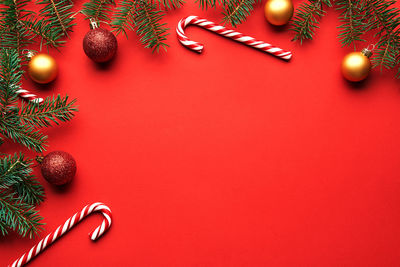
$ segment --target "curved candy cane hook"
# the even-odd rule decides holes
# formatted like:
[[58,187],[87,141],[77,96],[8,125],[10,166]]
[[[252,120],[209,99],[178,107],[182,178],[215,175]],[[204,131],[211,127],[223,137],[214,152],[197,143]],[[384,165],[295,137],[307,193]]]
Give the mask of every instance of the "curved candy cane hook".
[[19,267],[24,265],[36,256],[48,246],[55,242],[59,238],[62,236],[74,226],[87,216],[94,212],[101,212],[104,218],[100,226],[99,226],[93,231],[89,233],[89,238],[93,241],[97,240],[100,237],[110,228],[112,220],[111,209],[102,203],[98,202],[90,205],[85,206],[81,211],[76,213],[68,219],[65,223],[61,225],[54,231],[50,233],[38,243],[30,249],[30,251],[24,254],[19,258],[12,263],[9,267]]
[[224,26],[218,25],[213,22],[200,18],[197,16],[188,16],[188,17],[181,19],[178,23],[176,30],[178,39],[183,45],[196,52],[201,53],[204,47],[200,42],[192,41],[185,35],[184,30],[185,27],[191,24],[197,25],[208,30],[242,43],[260,50],[271,54],[277,57],[282,59],[287,60],[291,59],[292,55],[291,51],[286,51],[282,49],[265,42],[256,40],[255,38],[248,36],[236,31],[225,28]]

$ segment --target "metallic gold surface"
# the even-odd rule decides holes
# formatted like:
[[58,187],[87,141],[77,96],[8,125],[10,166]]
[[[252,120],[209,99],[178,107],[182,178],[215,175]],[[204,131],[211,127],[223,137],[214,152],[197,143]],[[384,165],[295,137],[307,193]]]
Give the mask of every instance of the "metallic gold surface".
[[351,52],[345,56],[342,62],[341,69],[343,76],[348,80],[354,82],[361,81],[365,79],[368,75],[370,71],[371,67],[371,64],[369,58],[361,52]]
[[57,76],[58,71],[58,67],[56,62],[53,57],[47,54],[41,53],[34,55],[31,59],[28,65],[28,73],[32,80],[38,83],[43,84],[49,83],[53,81]]
[[292,17],[293,16],[294,8],[291,0],[268,0],[265,5],[264,12],[265,10],[265,16],[268,22],[274,25],[279,26],[286,24],[287,24]]

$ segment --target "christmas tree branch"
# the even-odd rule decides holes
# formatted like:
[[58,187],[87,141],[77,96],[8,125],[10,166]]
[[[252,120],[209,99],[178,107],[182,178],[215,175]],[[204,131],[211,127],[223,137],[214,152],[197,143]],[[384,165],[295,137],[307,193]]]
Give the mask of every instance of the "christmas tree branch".
[[126,0],[122,0],[117,8],[115,12],[112,20],[111,25],[113,29],[116,33],[118,36],[122,31],[127,38],[127,34],[126,29],[133,31],[135,26],[135,22],[134,20],[136,7],[136,3],[134,1]]
[[37,235],[38,231],[42,230],[42,224],[41,222],[42,218],[39,214],[34,208],[34,206],[28,204],[20,201],[19,198],[15,197],[15,193],[8,193],[4,191],[0,191],[0,219],[2,226],[2,233],[8,234],[6,229],[4,232],[4,226],[16,232],[23,237],[28,236],[31,238],[35,237]]
[[30,102],[22,104],[19,112],[19,116],[23,124],[28,124],[32,126],[39,127],[48,127],[53,123],[58,125],[60,121],[66,122],[72,119],[77,109],[74,105],[76,101],[75,99],[69,102],[68,101],[68,96],[62,97],[59,95],[56,97],[48,97],[40,104]]
[[292,25],[291,30],[295,32],[295,36],[293,37],[292,41],[299,40],[301,44],[305,39],[312,39],[314,35],[315,29],[318,28],[319,20],[326,13],[323,9],[323,4],[329,7],[333,6],[329,0],[310,0],[301,4],[296,13],[292,21]]
[[72,11],[73,5],[70,0],[42,0],[37,3],[44,6],[40,11],[39,15],[45,18],[45,23],[52,26],[52,31],[58,32],[62,35],[68,37],[68,32],[72,30],[73,22],[74,18],[72,17],[73,13]]
[[61,29],[54,28],[53,29],[51,24],[46,24],[43,20],[36,18],[33,16],[29,16],[26,20],[22,21],[21,20],[21,25],[27,29],[30,32],[41,39],[40,44],[41,48],[44,43],[44,45],[49,46],[56,48],[62,46],[65,42],[66,41],[60,40],[61,36],[62,38]]
[[364,14],[362,13],[363,9],[362,2],[359,0],[339,0],[335,2],[337,10],[341,10],[341,14],[339,19],[342,24],[338,27],[340,30],[339,37],[341,42],[343,46],[353,44],[355,50],[355,41],[366,41],[361,38],[365,31]]
[[91,1],[85,3],[83,6],[82,12],[85,14],[87,19],[92,18],[94,18],[99,25],[100,20],[101,21],[110,21],[110,15],[112,11],[112,7],[116,5],[114,0],[89,0]]
[[0,190],[4,190],[6,191],[12,189],[17,193],[17,198],[21,201],[25,202],[31,205],[36,205],[40,203],[44,200],[44,192],[42,187],[37,181],[33,179],[31,165],[32,167],[32,161],[24,158],[23,154],[14,154],[14,156],[8,155],[10,156],[0,159]]
[[225,4],[223,8],[224,9],[223,16],[223,20],[225,23],[229,23],[234,27],[235,27],[239,24],[243,23],[250,14],[253,9],[253,5],[255,4],[255,0],[231,0]]
[[151,48],[155,51],[159,52],[160,48],[163,48],[166,52],[166,47],[169,47],[165,42],[168,29],[164,26],[167,24],[163,23],[161,25],[160,21],[165,14],[163,10],[158,10],[156,6],[148,3],[144,1],[139,1],[136,11],[136,14],[134,18],[136,27],[136,31],[140,37],[141,42],[147,48]]

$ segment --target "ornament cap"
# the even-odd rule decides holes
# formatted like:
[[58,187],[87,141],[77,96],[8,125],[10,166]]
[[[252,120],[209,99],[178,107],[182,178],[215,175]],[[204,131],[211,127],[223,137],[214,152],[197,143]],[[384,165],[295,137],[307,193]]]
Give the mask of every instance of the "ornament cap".
[[369,48],[365,48],[363,49],[362,49],[361,53],[364,55],[369,58],[372,56],[372,50],[368,49]]
[[92,18],[88,19],[90,20],[90,25],[91,29],[95,29],[98,28],[98,24],[96,20],[97,19]]

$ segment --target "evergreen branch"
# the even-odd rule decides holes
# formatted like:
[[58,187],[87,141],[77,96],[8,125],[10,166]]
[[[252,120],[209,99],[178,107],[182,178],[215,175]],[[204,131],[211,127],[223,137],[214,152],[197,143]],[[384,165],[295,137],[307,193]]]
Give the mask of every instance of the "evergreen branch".
[[229,23],[234,27],[235,27],[239,24],[243,23],[250,14],[253,9],[254,3],[255,5],[255,0],[230,0],[223,8],[224,10],[223,15],[223,19],[224,23]]
[[399,32],[400,20],[399,16],[400,10],[394,7],[395,1],[377,0],[369,0],[366,4],[366,13],[370,15],[367,21],[367,25],[366,30],[378,29],[375,36],[379,38],[374,50],[374,53],[371,61],[374,67],[380,67],[381,71],[385,68],[389,69],[394,68],[397,64],[400,51],[400,38]]
[[70,121],[73,117],[77,109],[74,105],[77,99],[68,102],[68,96],[62,97],[59,95],[56,97],[49,97],[45,99],[42,103],[38,104],[31,102],[23,103],[19,111],[19,116],[23,124],[28,124],[35,127],[46,127],[51,126],[52,123],[58,125],[60,121],[65,122]]
[[215,0],[196,0],[196,2],[198,2],[200,7],[204,10],[205,8],[207,11],[208,7],[216,7],[217,1]]
[[165,42],[168,34],[167,32],[168,28],[165,27],[166,23],[159,23],[165,14],[165,12],[161,10],[158,10],[156,6],[143,1],[139,1],[134,18],[136,27],[136,31],[139,36],[142,43],[146,48],[151,48],[155,51],[159,52],[161,46],[165,51],[168,46]]
[[111,26],[118,36],[122,31],[127,38],[127,34],[126,30],[130,30],[133,31],[135,27],[135,16],[136,4],[134,1],[128,0],[122,0],[118,5],[112,19]]
[[17,192],[16,198],[20,201],[24,202],[31,205],[36,205],[40,203],[44,200],[44,191],[42,186],[33,178],[32,171],[32,160],[25,159],[22,153],[12,156],[10,155],[0,160],[0,190],[7,191],[11,190]]
[[58,32],[63,36],[68,36],[68,32],[72,30],[73,23],[74,18],[72,17],[73,13],[72,11],[73,5],[70,0],[42,0],[37,3],[44,6],[39,12],[40,16],[45,18],[45,24],[50,25],[52,30]]
[[168,10],[174,9],[181,8],[184,3],[184,0],[148,0],[147,2],[153,5],[155,5],[159,8],[161,7],[165,9],[170,9]]
[[38,152],[42,152],[45,148],[47,139],[47,137],[33,127],[29,125],[22,125],[19,118],[16,114],[11,113],[7,113],[3,116],[4,120],[0,120],[0,134],[9,138],[12,140]]
[[319,19],[324,16],[326,12],[323,9],[323,4],[329,7],[333,6],[329,0],[311,0],[302,3],[298,9],[292,21],[292,25],[291,30],[295,32],[295,36],[293,37],[292,41],[299,40],[301,44],[305,39],[312,39],[315,33],[315,29],[320,27],[318,26],[319,22]]
[[110,14],[112,11],[112,6],[115,6],[115,1],[113,0],[89,0],[91,1],[87,2],[83,5],[82,12],[86,15],[86,19],[94,18],[96,21],[98,25],[100,21],[110,21]]
[[[35,210],[33,206],[26,203],[22,202],[16,197],[14,193],[8,193],[0,190],[0,217],[1,225],[5,225],[10,229],[16,232],[23,237],[28,236],[31,238],[37,236],[38,232],[44,228],[40,227],[44,224],[40,222],[44,219],[39,215],[38,210]],[[2,230],[2,235],[8,232],[3,230]]]
[[17,51],[13,49],[2,49],[0,55],[1,62],[0,63],[0,105],[2,106],[0,109],[1,115],[3,115],[11,109],[17,98],[16,89],[20,83],[22,74],[20,62]]
[[26,20],[22,21],[21,20],[21,24],[25,29],[41,39],[40,44],[41,48],[43,44],[47,46],[54,47],[56,48],[61,46],[66,42],[64,41],[59,39],[63,36],[62,33],[62,29],[58,28],[52,28],[52,24],[46,24],[45,21],[39,19],[34,17],[35,16],[29,16]]
[[0,44],[2,48],[14,48],[20,53],[24,47],[31,43],[32,37],[30,33],[20,26],[20,22],[28,15],[32,14],[32,12],[25,9],[26,4],[30,0],[4,0],[0,9],[0,22],[1,26],[0,39]]
[[365,27],[363,9],[362,2],[359,0],[339,0],[334,3],[337,5],[337,10],[341,10],[341,14],[339,19],[342,24],[338,27],[340,30],[339,37],[341,42],[343,46],[353,44],[355,49],[355,41],[366,41],[361,38],[365,31]]

